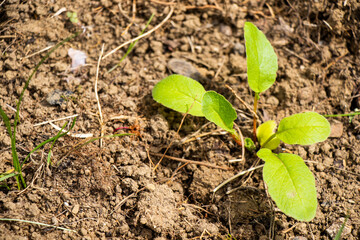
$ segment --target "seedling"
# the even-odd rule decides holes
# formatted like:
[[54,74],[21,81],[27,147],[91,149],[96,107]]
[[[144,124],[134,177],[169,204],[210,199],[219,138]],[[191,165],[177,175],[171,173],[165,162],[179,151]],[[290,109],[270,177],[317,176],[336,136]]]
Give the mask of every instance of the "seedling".
[[79,22],[77,14],[77,12],[67,12],[66,14],[70,21],[73,23],[77,24]]
[[[289,144],[309,145],[326,140],[330,133],[330,123],[321,115],[314,112],[304,112],[287,117],[281,120],[277,129],[275,121],[270,120],[257,127],[257,119],[254,115],[253,128],[253,139],[259,143],[257,147],[248,137],[245,141],[245,146],[258,149],[257,156],[265,161],[263,172],[263,178],[268,187],[268,192],[279,208],[286,214],[298,220],[309,221],[314,218],[317,206],[316,190],[314,177],[300,156],[287,153],[275,153],[271,152],[279,147],[280,141]],[[153,98],[163,105],[177,111],[205,118],[227,131],[238,144],[242,144],[238,134],[233,127],[237,115],[235,110],[229,102],[221,95],[213,91],[206,91],[200,83],[190,78],[179,75],[171,75],[156,84],[152,92]],[[261,93],[271,87],[275,81],[278,67],[276,55],[270,43],[262,32],[251,23],[247,22],[245,26],[245,34],[247,61],[247,68],[248,84],[254,92],[254,112],[256,113],[258,101]]]

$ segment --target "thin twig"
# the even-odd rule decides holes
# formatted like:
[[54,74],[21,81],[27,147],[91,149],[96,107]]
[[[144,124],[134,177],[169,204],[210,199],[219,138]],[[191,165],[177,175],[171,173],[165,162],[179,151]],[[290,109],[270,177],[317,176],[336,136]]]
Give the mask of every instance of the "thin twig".
[[103,118],[102,114],[101,107],[98,95],[98,91],[97,87],[98,81],[99,70],[100,64],[104,50],[104,45],[103,43],[101,50],[101,52],[99,56],[96,72],[95,85],[95,95],[99,111],[99,115],[100,119],[99,118],[100,126],[100,137],[101,135],[100,142],[100,148],[102,147],[103,143],[103,142],[102,138],[104,134],[103,123]]
[[126,197],[121,201],[117,204],[112,212],[110,212],[109,216],[110,216],[120,207],[130,198],[133,197],[141,191],[144,191],[142,190],[146,189],[146,187],[144,187],[135,192],[131,194]]
[[245,144],[243,136],[241,131],[237,124],[234,124],[236,129],[238,132],[239,133],[242,144],[241,143],[242,151],[242,163],[244,167],[246,161],[245,156]]
[[291,54],[307,63],[309,63],[311,62],[307,59],[299,55],[293,51],[285,47],[284,46],[284,50]]
[[216,73],[213,78],[212,81],[213,81],[217,78],[220,73],[223,66],[225,62],[225,58],[223,58],[219,67],[217,71],[216,72]]
[[152,2],[164,5],[173,5],[177,3],[173,2],[165,2],[157,0],[151,0],[151,2]]
[[50,227],[66,231],[77,232],[74,230],[69,229],[56,226],[42,223],[38,222],[31,221],[19,219],[14,219],[0,218],[0,221],[9,221],[22,222],[27,223],[34,224],[47,227]]
[[40,123],[35,124],[32,126],[38,126],[53,122],[54,122],[67,119],[77,117],[78,115],[79,114],[74,114],[76,115],[73,115],[66,117],[56,119],[42,122]]
[[196,9],[214,9],[222,11],[224,10],[220,7],[215,5],[205,5],[203,6],[185,6],[186,11],[187,10]]
[[49,45],[51,46],[45,47],[45,48],[41,50],[31,54],[24,57],[23,59],[25,59],[29,58],[38,54],[46,51],[54,46],[55,45]]
[[234,95],[251,113],[255,116],[256,116],[257,119],[259,119],[259,117],[256,112],[254,112],[252,108],[243,100],[239,97],[236,93],[229,85],[225,85]]
[[[179,134],[179,132],[188,113],[192,108],[196,101],[196,97],[190,107],[184,115],[181,121],[177,131],[176,133]],[[170,148],[174,141],[174,140],[173,138],[167,147],[164,153],[163,154],[163,155],[159,161],[155,166],[153,170],[155,173],[155,171],[162,161],[165,155]]]
[[230,170],[233,168],[227,167],[219,166],[204,162],[191,160],[184,159],[161,154],[150,152],[150,154],[156,156],[160,157],[164,156],[163,157],[168,159],[177,161],[190,164],[193,164],[205,166],[212,168],[215,168],[225,170]]
[[259,166],[250,168],[237,174],[230,178],[226,180],[211,191],[214,193],[215,193],[221,188],[228,183],[241,176],[249,172],[262,168],[265,165],[261,165]]
[[105,55],[102,59],[104,59],[117,51],[123,47],[139,39],[143,38],[147,36],[158,29],[159,28],[170,18],[173,13],[174,9],[175,8],[171,7],[170,11],[166,18],[158,25],[152,29],[145,33],[124,43],[114,49]]

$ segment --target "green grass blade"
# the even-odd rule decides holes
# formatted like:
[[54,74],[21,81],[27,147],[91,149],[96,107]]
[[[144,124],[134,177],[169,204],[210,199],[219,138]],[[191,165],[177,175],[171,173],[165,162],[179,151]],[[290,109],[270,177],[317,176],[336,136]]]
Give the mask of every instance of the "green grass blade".
[[77,231],[73,230],[65,228],[52,225],[42,223],[38,222],[31,221],[18,219],[14,219],[0,218],[0,221],[13,221],[27,223],[34,224],[47,227],[50,227],[66,231],[76,232]]
[[63,129],[65,128],[68,123],[69,122],[65,123],[57,134],[54,138],[53,142],[50,148],[47,159],[47,163],[48,165],[51,164],[51,158],[52,150],[55,144],[55,143],[62,133]]
[[[116,69],[116,68],[120,66],[121,62],[129,55],[127,54],[130,54],[133,49],[134,45],[135,46],[139,39],[135,41],[130,44],[128,48],[126,53],[125,54],[116,65],[111,68],[108,72],[109,73]],[[152,14],[144,28],[141,32],[139,36],[143,35],[145,31],[151,22],[153,17],[156,15],[154,14]]]
[[21,173],[21,167],[19,163],[18,157],[16,149],[16,140],[14,132],[11,129],[11,125],[10,121],[8,117],[1,107],[0,105],[0,114],[4,122],[11,140],[11,150],[12,154],[13,166],[16,172],[11,176],[15,176],[17,182],[18,188],[19,189],[21,189],[21,185],[22,186],[26,187],[26,184]]
[[35,147],[26,157],[21,164],[22,167],[23,165],[30,156],[30,155],[43,146],[48,143],[52,141],[56,140],[61,137],[67,135],[68,132],[75,126],[76,118],[77,117],[75,117],[70,127],[66,132],[62,133],[59,135],[57,135],[47,140],[46,140]]
[[11,173],[9,174],[4,174],[0,175],[0,182],[12,177],[17,175],[17,173]]
[[355,113],[340,114],[327,115],[323,115],[323,116],[328,118],[329,117],[346,117],[360,115],[360,112],[353,112]]
[[341,235],[345,227],[347,221],[349,217],[349,214],[347,214],[344,221],[336,235],[334,239],[335,240],[339,240],[341,239]]

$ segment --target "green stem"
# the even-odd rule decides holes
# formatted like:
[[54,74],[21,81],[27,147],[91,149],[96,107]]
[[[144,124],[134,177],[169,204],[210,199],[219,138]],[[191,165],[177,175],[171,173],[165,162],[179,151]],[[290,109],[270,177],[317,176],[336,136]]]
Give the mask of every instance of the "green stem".
[[231,136],[236,143],[240,146],[242,146],[242,142],[240,137],[236,132],[235,134],[231,133],[230,132]]
[[[256,115],[254,115],[253,120],[253,139],[255,143],[257,139],[256,133],[257,125],[257,119]],[[254,98],[254,106],[253,110],[255,114],[257,112],[257,108],[259,96],[259,93],[255,93]]]
[[322,115],[325,117],[344,117],[353,116],[360,115],[360,112],[355,112],[353,113],[341,114],[327,115]]

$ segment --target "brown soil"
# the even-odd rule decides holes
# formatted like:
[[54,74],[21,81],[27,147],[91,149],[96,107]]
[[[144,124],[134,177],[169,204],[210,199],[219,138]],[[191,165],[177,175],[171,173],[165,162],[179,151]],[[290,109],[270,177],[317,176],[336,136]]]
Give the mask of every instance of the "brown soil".
[[[150,95],[153,86],[170,73],[169,61],[173,58],[186,60],[197,69],[196,74],[207,90],[213,89],[223,94],[237,108],[239,115],[237,122],[246,136],[251,136],[251,114],[224,85],[229,85],[251,106],[252,97],[246,81],[246,66],[243,31],[244,21],[251,21],[265,33],[274,47],[279,59],[279,69],[276,84],[261,96],[259,113],[263,121],[270,119],[278,120],[293,113],[311,110],[323,114],[333,114],[351,112],[360,107],[360,60],[359,55],[360,17],[360,4],[357,0],[334,1],[323,0],[315,1],[234,1],[224,0],[178,1],[173,5],[160,1],[136,1],[135,22],[124,32],[131,22],[133,1],[106,0],[96,1],[51,1],[45,0],[33,1],[1,0],[0,14],[0,104],[13,121],[14,113],[9,106],[14,107],[26,80],[45,52],[34,54],[84,28],[84,33],[60,48],[41,66],[25,94],[20,113],[21,119],[17,134],[17,149],[21,160],[38,144],[58,133],[50,124],[34,126],[34,124],[75,114],[79,115],[73,133],[90,133],[100,136],[99,114],[94,89],[97,62],[103,44],[106,53],[128,40],[138,36],[153,12],[155,16],[147,30],[152,29],[164,19],[174,6],[174,14],[161,28],[138,42],[133,51],[115,72],[105,73],[126,53],[126,46],[101,62],[98,89],[104,122],[104,135],[111,134],[117,127],[131,127],[121,132],[137,131],[135,136],[104,139],[102,148],[97,141],[78,149],[72,148],[84,140],[68,136],[59,139],[54,146],[51,166],[47,166],[46,160],[50,145],[32,155],[24,168],[24,176],[29,188],[23,191],[17,191],[15,179],[8,179],[0,192],[0,217],[30,220],[75,230],[77,233],[25,223],[1,221],[0,226],[0,239],[269,239],[333,239],[348,210],[350,217],[342,239],[360,239],[360,130],[358,117],[330,118],[333,128],[332,138],[313,146],[282,146],[310,161],[308,165],[315,176],[319,203],[316,218],[308,223],[298,222],[280,212],[267,195],[260,170],[230,183],[213,196],[211,190],[226,179],[261,162],[251,153],[246,154],[246,164],[227,162],[241,156],[241,151],[229,136],[221,134],[209,135],[186,142],[182,141],[201,128],[199,134],[216,130],[213,124],[206,125],[205,119],[188,116],[180,132],[176,132],[183,116],[155,103]],[[12,169],[10,141],[2,121],[0,127],[0,173]],[[164,159],[155,173],[152,168],[161,158],[151,153],[163,153],[172,140],[172,145],[167,154],[175,157],[196,160],[219,166],[228,166],[233,170],[224,170]],[[87,53],[87,65],[74,72],[69,69],[71,62],[67,54],[69,48],[79,49]],[[51,106],[46,97],[55,90],[73,92],[62,104]],[[63,7],[78,14],[79,24],[71,23],[64,12],[57,17],[52,16]],[[59,126],[65,124],[63,120],[54,123]],[[230,195],[225,192],[237,188]]]

